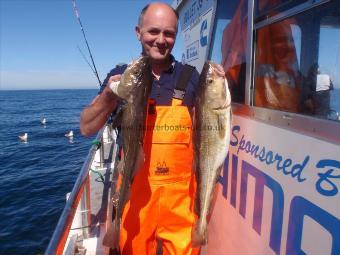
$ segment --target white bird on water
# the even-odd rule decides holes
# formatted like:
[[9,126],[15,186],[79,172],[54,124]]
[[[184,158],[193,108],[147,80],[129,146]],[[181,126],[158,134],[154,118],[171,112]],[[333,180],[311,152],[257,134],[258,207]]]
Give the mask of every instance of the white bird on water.
[[46,125],[47,121],[48,120],[44,117],[43,119],[42,117],[41,123],[42,125]]
[[73,138],[73,131],[72,130],[70,131],[69,132],[64,135],[69,138]]
[[23,142],[27,142],[28,136],[28,134],[26,133],[22,134],[24,135],[20,135],[18,136],[21,141]]

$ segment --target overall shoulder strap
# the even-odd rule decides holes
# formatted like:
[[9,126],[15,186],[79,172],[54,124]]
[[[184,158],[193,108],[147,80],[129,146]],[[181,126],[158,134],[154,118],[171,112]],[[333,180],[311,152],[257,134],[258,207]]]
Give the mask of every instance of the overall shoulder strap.
[[175,88],[173,98],[183,100],[188,82],[190,79],[195,68],[196,67],[190,66],[192,65],[185,64],[183,67]]

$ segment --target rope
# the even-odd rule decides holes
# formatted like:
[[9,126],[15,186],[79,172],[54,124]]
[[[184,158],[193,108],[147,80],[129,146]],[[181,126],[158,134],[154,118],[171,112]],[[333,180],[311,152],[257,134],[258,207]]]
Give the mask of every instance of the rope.
[[[97,182],[102,182],[103,184],[105,180],[102,174],[99,172],[93,169],[91,169],[89,170],[99,175],[100,176],[95,179]],[[101,181],[97,180],[100,178]]]
[[[103,182],[103,184],[105,180],[102,174],[99,172],[93,169],[91,169],[89,170],[99,175],[100,176],[95,179],[98,182]],[[95,139],[91,142],[91,144],[96,146],[96,150],[97,150],[101,147],[102,143],[99,140]],[[101,181],[98,180],[99,177]]]
[[96,145],[97,148],[95,149],[98,150],[101,146],[102,145],[100,141],[96,139],[95,138],[92,142],[92,145]]

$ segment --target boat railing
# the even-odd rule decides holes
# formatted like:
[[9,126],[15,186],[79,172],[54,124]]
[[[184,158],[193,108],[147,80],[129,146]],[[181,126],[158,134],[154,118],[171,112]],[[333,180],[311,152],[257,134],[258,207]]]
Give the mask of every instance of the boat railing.
[[102,167],[104,156],[103,143],[105,139],[111,139],[107,136],[103,139],[103,135],[105,128],[110,128],[107,124],[97,134],[95,142],[90,149],[86,159],[81,169],[71,193],[69,195],[64,208],[45,253],[46,254],[63,254],[67,241],[77,210],[78,206],[80,206],[80,210],[78,209],[82,214],[81,217],[81,223],[83,227],[77,229],[79,234],[79,230],[85,239],[86,238],[89,230],[91,214],[90,205],[90,200],[89,175],[92,163],[95,158],[97,150],[100,149],[100,164]]

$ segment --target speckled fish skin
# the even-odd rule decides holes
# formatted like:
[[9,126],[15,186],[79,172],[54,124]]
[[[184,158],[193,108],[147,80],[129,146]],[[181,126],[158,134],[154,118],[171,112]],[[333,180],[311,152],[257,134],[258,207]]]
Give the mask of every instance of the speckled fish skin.
[[198,185],[196,195],[196,211],[198,218],[192,233],[192,246],[198,246],[203,245],[207,243],[207,216],[210,212],[214,189],[223,164],[228,152],[231,128],[231,98],[228,86],[224,76],[224,72],[221,66],[209,61],[204,64],[200,77],[200,84],[197,99],[195,103],[194,137],[195,153],[195,172]]
[[[151,89],[152,79],[151,73],[151,69],[149,57],[145,56],[142,56],[130,63],[122,75],[120,79],[121,86],[119,84],[117,91],[117,95],[128,103],[137,105],[139,103],[137,100],[143,99],[144,94],[142,93],[144,89]],[[145,101],[141,103],[146,103]]]
[[115,218],[103,241],[104,245],[111,247],[113,249],[119,249],[119,239],[122,215],[126,204],[129,198],[130,188],[131,185],[136,172],[141,165],[143,154],[142,145],[143,147],[144,128],[146,117],[147,104],[153,80],[152,77],[151,69],[148,57],[141,57],[130,64],[121,77],[120,84],[117,91],[118,92],[118,96],[125,100],[126,103],[123,108],[121,126],[123,139],[124,161],[122,173],[122,179],[118,195],[118,200],[116,206],[115,204],[116,210]]

